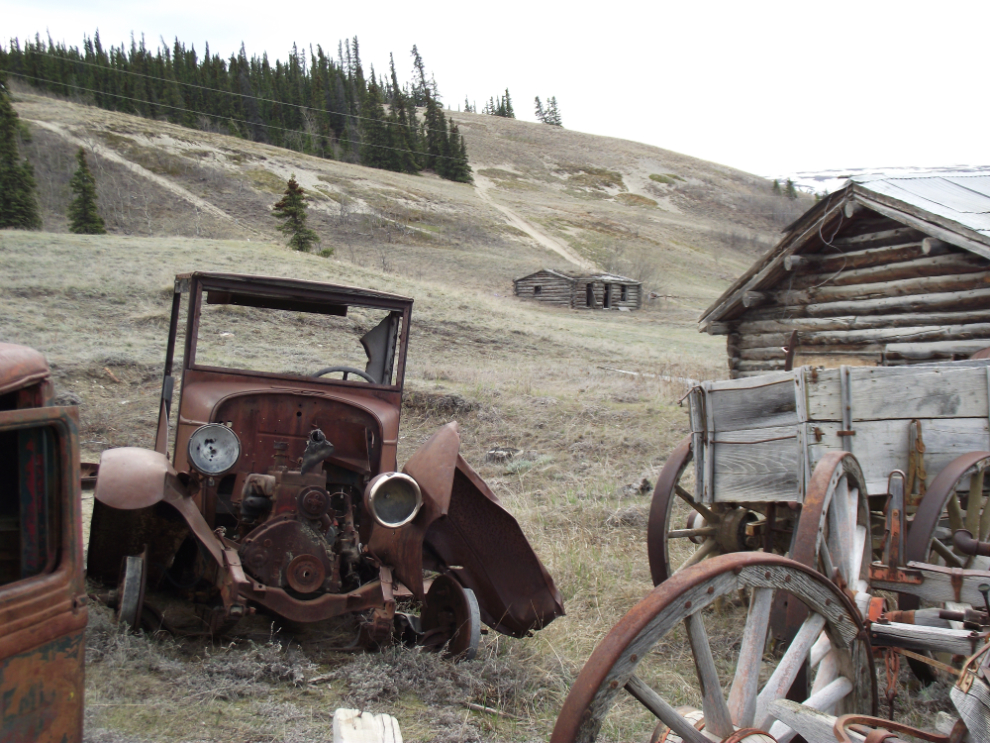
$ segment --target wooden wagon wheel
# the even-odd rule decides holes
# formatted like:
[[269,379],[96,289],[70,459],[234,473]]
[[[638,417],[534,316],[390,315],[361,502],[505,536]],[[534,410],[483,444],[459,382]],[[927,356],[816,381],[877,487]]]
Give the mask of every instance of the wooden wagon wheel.
[[[952,534],[959,529],[967,529],[978,541],[990,540],[990,509],[985,491],[990,484],[985,476],[990,466],[990,452],[971,452],[958,457],[939,472],[928,488],[909,527],[905,545],[905,563],[912,561],[960,568],[990,570],[990,558],[961,554],[953,544]],[[930,666],[909,658],[909,663],[916,676],[928,684],[936,677]],[[898,606],[899,610],[918,610],[921,604],[919,596],[899,593]],[[968,608],[968,604],[946,604],[944,608]]]
[[[557,719],[550,743],[595,740],[614,704],[624,708],[614,716],[622,724],[630,718],[626,693],[660,720],[653,741],[668,731],[691,743],[724,740],[740,729],[753,729],[732,739],[748,743],[767,740],[761,733],[769,733],[779,743],[791,740],[792,731],[771,716],[770,701],[783,696],[807,660],[815,673],[811,694],[803,704],[835,714],[854,712],[876,714],[876,682],[871,649],[856,610],[848,597],[820,573],[786,558],[766,553],[742,553],[718,556],[677,573],[637,604],[603,639],[578,676]],[[775,594],[783,593],[804,606],[809,613],[788,649],[774,657],[767,646],[770,612]],[[684,641],[676,636],[682,625],[691,647],[698,684],[685,691],[686,679],[676,678],[666,684],[674,687],[673,696],[654,691],[658,669],[669,679],[671,647],[656,648]],[[745,619],[720,618],[708,608],[717,598],[747,588],[752,595]],[[701,715],[674,707],[686,704],[700,709]],[[718,653],[714,652],[708,631],[714,630]],[[621,738],[635,737],[635,733],[623,729]]]
[[[793,535],[780,534],[762,543],[771,545],[775,551],[786,552],[803,564],[818,569],[830,578],[836,577],[855,594],[868,591],[866,579],[872,546],[870,539],[870,514],[864,475],[854,456],[845,452],[827,452],[816,466]],[[745,525],[757,517],[746,508],[713,506],[714,510],[700,504],[679,484],[693,458],[691,437],[686,437],[671,454],[659,476],[652,503],[648,531],[648,554],[653,582],[657,585],[683,569],[718,554],[753,549],[761,545],[745,536]],[[683,529],[672,528],[673,508],[679,497],[694,509]],[[697,546],[695,551],[679,562],[670,547],[679,539],[692,540]]]
[[800,563],[818,570],[857,597],[857,605],[864,617],[869,597],[868,570],[872,555],[871,520],[865,478],[858,462],[852,453],[833,451],[825,454],[815,467],[804,500],[791,551],[791,557]]
[[[728,504],[714,504],[709,507],[698,502],[680,483],[693,459],[692,437],[688,436],[672,452],[660,473],[652,500],[648,528],[648,557],[654,586],[659,584],[677,572],[708,558],[727,552],[738,552],[754,548],[758,540],[745,536],[746,524],[756,520],[757,515],[748,509]],[[674,506],[678,499],[683,500],[692,510],[682,528],[674,528]],[[674,544],[692,544],[696,548],[687,555],[677,554],[683,550],[671,549]]]

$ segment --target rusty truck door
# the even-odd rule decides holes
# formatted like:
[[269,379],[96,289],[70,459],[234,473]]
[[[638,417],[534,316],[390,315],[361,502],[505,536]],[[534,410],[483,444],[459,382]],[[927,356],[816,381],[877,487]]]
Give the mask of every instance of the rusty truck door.
[[82,740],[84,633],[87,617],[82,566],[78,416],[75,407],[42,407],[0,411],[0,743],[42,742],[75,743]]

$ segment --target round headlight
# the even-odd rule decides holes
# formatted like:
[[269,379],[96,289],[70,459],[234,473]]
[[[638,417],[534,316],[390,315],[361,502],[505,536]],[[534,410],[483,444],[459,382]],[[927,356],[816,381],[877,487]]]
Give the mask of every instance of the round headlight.
[[364,498],[366,507],[378,523],[387,528],[400,528],[414,519],[422,505],[422,496],[420,488],[413,478],[405,474],[392,472],[380,474],[371,480],[366,489]]
[[237,435],[228,427],[218,424],[207,424],[196,430],[189,439],[188,448],[188,454],[189,460],[195,469],[204,474],[210,476],[222,475],[234,467],[241,453],[241,446]]

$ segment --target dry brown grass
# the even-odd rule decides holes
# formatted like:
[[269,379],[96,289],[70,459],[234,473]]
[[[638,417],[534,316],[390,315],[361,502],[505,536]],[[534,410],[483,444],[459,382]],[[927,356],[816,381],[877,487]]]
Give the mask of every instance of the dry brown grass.
[[[269,627],[247,628],[251,640],[228,649],[207,647],[203,640],[143,641],[113,634],[96,610],[88,682],[88,735],[91,740],[298,740],[325,737],[333,707],[359,703],[397,715],[407,740],[545,740],[570,682],[599,639],[650,587],[645,554],[645,514],[650,496],[624,494],[624,488],[655,477],[668,452],[685,431],[686,415],[674,404],[684,387],[646,374],[706,378],[722,374],[720,341],[698,334],[679,312],[605,313],[554,310],[510,298],[297,253],[270,244],[183,239],[74,236],[0,231],[0,291],[5,299],[0,339],[28,344],[44,351],[52,365],[58,393],[80,401],[84,457],[91,460],[107,447],[152,444],[171,284],[174,273],[196,269],[280,274],[365,286],[414,296],[415,303],[399,458],[402,463],[437,427],[454,418],[460,420],[464,453],[517,518],[563,593],[568,614],[528,640],[487,635],[479,661],[455,667],[405,649],[356,658],[327,652],[327,643],[284,631],[274,639],[306,677],[333,672],[332,687],[299,685],[275,672],[246,678],[235,668],[269,664]],[[485,453],[497,444],[521,449],[520,458],[501,464],[485,462]],[[503,719],[464,709],[462,700],[485,704],[515,717]],[[293,344],[291,334],[266,345],[269,355]],[[601,367],[640,372],[638,377],[606,370]]]

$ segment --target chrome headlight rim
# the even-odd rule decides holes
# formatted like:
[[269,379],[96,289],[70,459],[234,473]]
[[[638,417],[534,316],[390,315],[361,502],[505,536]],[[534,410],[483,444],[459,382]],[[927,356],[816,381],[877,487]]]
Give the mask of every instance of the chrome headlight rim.
[[[187,446],[187,454],[190,465],[197,471],[204,475],[211,477],[221,476],[231,471],[236,465],[242,452],[241,444],[238,436],[230,427],[217,423],[211,423],[200,426],[190,436]],[[216,443],[209,440],[210,435],[220,439],[219,448],[215,449],[212,456],[205,455],[200,449],[206,445]]]
[[[402,528],[410,523],[415,519],[422,507],[423,503],[422,491],[415,479],[405,473],[393,472],[386,472],[378,475],[369,482],[365,492],[364,500],[366,508],[376,523],[385,528],[394,529]],[[411,489],[415,497],[415,504],[410,513],[398,521],[390,522],[383,519],[376,508],[376,500],[385,492],[388,485],[397,481],[401,482]]]

